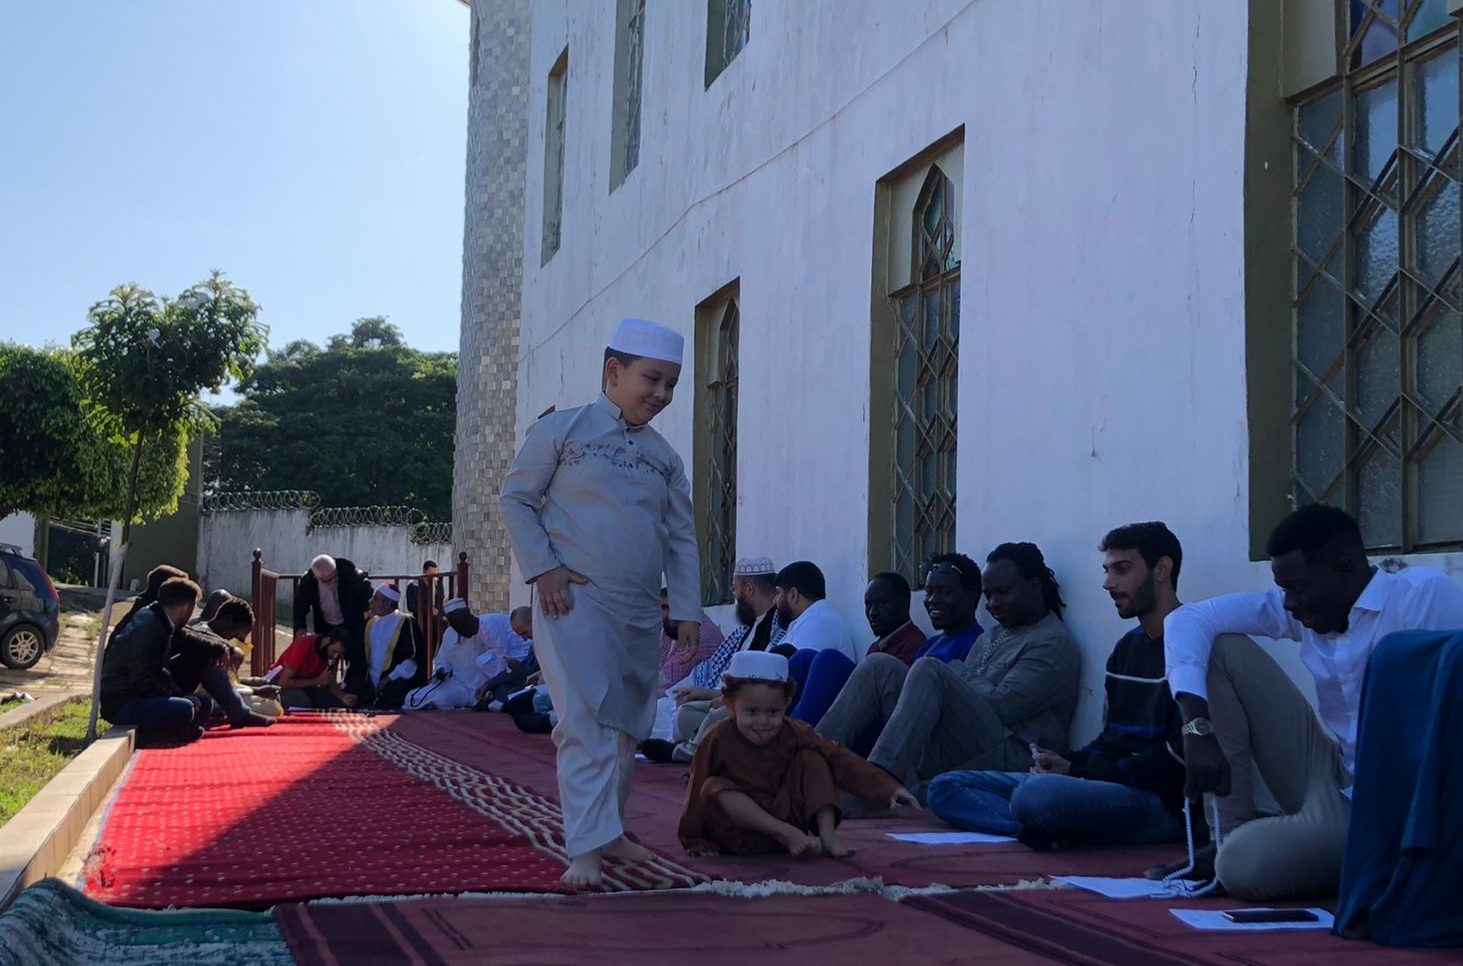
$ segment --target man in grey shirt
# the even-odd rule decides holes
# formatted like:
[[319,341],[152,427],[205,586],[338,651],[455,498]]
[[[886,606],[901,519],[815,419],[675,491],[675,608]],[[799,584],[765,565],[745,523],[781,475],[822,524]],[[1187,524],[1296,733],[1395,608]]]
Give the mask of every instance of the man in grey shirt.
[[857,669],[817,728],[822,735],[851,746],[868,730],[883,723],[883,730],[868,757],[923,798],[929,779],[956,768],[1013,770],[1030,766],[1030,744],[1066,751],[1082,663],[1078,647],[1059,616],[1063,606],[1057,582],[1038,548],[1032,543],[1000,544],[988,556],[982,582],[988,611],[1000,626],[977,641],[966,659],[948,664],[931,657],[920,658],[907,670],[897,661],[867,661]]

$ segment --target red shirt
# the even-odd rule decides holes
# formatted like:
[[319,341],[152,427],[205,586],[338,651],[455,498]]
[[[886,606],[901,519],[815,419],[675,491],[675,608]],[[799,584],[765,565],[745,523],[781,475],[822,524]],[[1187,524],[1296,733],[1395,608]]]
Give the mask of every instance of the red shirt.
[[871,654],[881,652],[889,654],[895,657],[907,665],[911,665],[915,659],[920,648],[927,641],[924,633],[911,621],[885,638],[871,644],[867,653]]
[[296,638],[280,656],[270,670],[287,667],[293,671],[296,678],[309,679],[318,677],[326,670],[327,664],[321,657],[317,645],[319,634],[302,634]]

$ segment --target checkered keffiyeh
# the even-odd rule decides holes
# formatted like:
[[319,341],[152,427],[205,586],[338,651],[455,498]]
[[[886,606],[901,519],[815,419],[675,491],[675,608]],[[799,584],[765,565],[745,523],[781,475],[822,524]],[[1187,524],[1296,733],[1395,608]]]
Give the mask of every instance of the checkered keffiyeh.
[[[696,666],[691,673],[692,685],[698,688],[715,689],[720,688],[722,677],[730,663],[733,655],[741,649],[748,636],[753,633],[756,625],[739,626],[713,655]],[[769,650],[779,644],[786,631],[775,611],[772,616],[772,624],[767,646]]]

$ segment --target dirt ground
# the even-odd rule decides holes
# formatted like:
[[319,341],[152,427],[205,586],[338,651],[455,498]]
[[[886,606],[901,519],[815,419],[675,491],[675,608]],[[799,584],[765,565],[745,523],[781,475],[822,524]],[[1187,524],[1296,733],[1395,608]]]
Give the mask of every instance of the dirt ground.
[[[33,667],[22,672],[0,665],[0,693],[18,690],[38,696],[56,693],[86,693],[90,692],[93,661],[105,598],[105,590],[57,584],[61,602],[61,629],[56,646]],[[113,609],[112,621],[113,627],[130,608],[131,595],[118,599]]]

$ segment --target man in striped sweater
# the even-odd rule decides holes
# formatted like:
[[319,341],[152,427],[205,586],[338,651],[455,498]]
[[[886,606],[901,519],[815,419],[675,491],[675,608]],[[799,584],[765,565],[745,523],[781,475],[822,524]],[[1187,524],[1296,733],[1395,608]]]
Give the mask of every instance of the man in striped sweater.
[[1014,836],[1035,849],[1095,845],[1127,845],[1183,842],[1184,829],[1181,817],[1185,771],[1180,755],[1182,720],[1165,678],[1163,619],[1180,605],[1175,591],[1183,554],[1178,539],[1162,522],[1129,524],[1109,532],[1102,543],[1106,589],[1121,616],[1139,623],[1118,641],[1107,663],[1104,731],[1087,746],[1065,757],[1033,746],[1033,766],[1029,772],[955,771],[935,777],[928,789],[929,808],[941,819],[962,829]]

